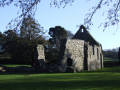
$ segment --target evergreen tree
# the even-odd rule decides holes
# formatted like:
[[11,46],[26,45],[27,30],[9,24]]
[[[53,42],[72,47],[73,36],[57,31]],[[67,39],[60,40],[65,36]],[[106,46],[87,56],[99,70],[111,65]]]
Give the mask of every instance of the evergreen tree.
[[20,30],[20,36],[23,38],[27,38],[29,40],[34,40],[38,38],[39,36],[43,34],[43,28],[39,25],[41,24],[38,24],[35,20],[35,19],[30,16],[28,16],[28,17],[23,19],[22,24]]

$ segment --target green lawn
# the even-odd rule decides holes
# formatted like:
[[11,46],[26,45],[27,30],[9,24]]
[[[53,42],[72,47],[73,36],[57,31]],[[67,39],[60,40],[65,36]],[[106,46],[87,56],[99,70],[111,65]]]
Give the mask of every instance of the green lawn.
[[[120,67],[112,67],[110,68],[104,68],[104,69],[93,72],[89,72],[73,73],[61,73],[43,74],[8,74],[0,75],[0,90],[120,90]],[[21,65],[13,65],[7,64],[3,66],[10,67],[16,67]],[[108,59],[108,61],[113,60],[108,58],[107,58],[103,58],[107,61]],[[30,67],[30,65],[23,65],[21,66],[26,66]]]
[[15,67],[24,66],[31,67],[31,65],[27,65],[17,64],[3,64],[3,66],[10,67]]
[[105,69],[94,72],[89,72],[73,73],[69,73],[45,74],[14,74],[4,75],[0,75],[0,90],[120,90],[120,67],[116,67],[112,68],[105,68]]

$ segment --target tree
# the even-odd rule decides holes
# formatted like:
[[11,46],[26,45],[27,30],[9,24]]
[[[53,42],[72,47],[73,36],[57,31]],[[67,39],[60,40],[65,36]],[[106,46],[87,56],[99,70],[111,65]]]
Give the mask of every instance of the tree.
[[57,27],[53,27],[49,29],[49,35],[51,36],[49,40],[47,41],[47,45],[45,49],[45,51],[46,59],[48,63],[52,62],[56,62],[57,61],[59,57],[60,49],[61,40],[67,38],[67,32],[64,28],[60,26],[55,26]]
[[[113,0],[99,0],[96,6],[93,6],[91,11],[89,12],[85,18],[84,23],[85,24],[89,27],[91,24],[92,26],[92,20],[95,14],[96,13],[97,13],[99,9],[104,8],[106,6],[108,8],[106,17],[106,21],[105,19],[103,26],[104,24],[104,28],[109,27],[109,26],[118,24],[120,21],[120,0],[115,0],[117,1]],[[104,12],[106,12],[105,10]]]
[[20,36],[23,38],[27,38],[29,40],[34,40],[38,38],[39,36],[43,34],[43,28],[39,25],[41,24],[39,24],[34,20],[36,19],[34,19],[29,15],[28,17],[23,19],[22,24],[20,30]]
[[[9,24],[10,26],[14,25],[14,28],[16,31],[21,24],[24,18],[30,16],[28,15],[34,16],[35,14],[35,13],[37,6],[42,0],[0,0],[0,7],[10,6],[12,4],[17,7],[19,8],[20,15],[17,15],[19,16],[15,18],[15,21],[14,19],[12,23],[12,20]],[[59,0],[61,1],[57,0],[48,0],[50,1],[50,5],[61,6],[63,3],[64,5],[64,6],[68,3],[70,2],[68,1],[74,1],[72,0]]]
[[[87,15],[85,18],[84,23],[85,25],[89,27],[91,24],[92,26],[92,19],[97,11],[102,8],[106,6],[108,7],[111,6],[111,8],[109,8],[107,12],[108,12],[107,17],[106,16],[107,20],[104,22],[104,26],[105,28],[111,25],[115,25],[119,23],[120,19],[120,0],[96,0],[96,2],[98,2],[96,6],[91,7],[92,9]],[[4,7],[8,5],[14,4],[17,7],[19,7],[21,13],[18,18],[15,19],[15,21],[19,21],[16,26],[17,28],[20,24],[21,25],[23,18],[28,16],[29,15],[33,16],[35,14],[35,10],[37,6],[42,0],[0,0],[0,7]],[[75,1],[78,1],[76,0],[48,0],[50,1],[50,5],[52,6],[59,7],[66,7],[67,4],[72,3]],[[19,18],[20,20],[17,19]],[[11,26],[11,23],[10,24]]]
[[104,57],[106,57],[114,59],[118,59],[118,50],[112,49],[110,50],[103,51]]
[[9,41],[17,38],[18,36],[16,32],[12,30],[7,30],[9,31],[5,31],[4,33],[6,37],[6,40]]
[[3,46],[6,40],[5,37],[5,33],[4,35],[1,31],[0,33],[0,54],[4,53],[5,50]]
[[45,40],[40,33],[41,28],[39,28],[39,24],[38,24],[33,20],[35,19],[29,18],[25,18],[25,20],[22,25],[24,26],[21,26],[20,34],[15,32],[14,30],[9,30],[5,32],[4,33],[6,37],[5,49],[7,53],[8,52],[11,55],[12,59],[12,63],[18,63],[16,64],[21,63],[28,64],[32,64],[33,57],[34,53],[34,48],[35,48],[37,44],[44,44],[45,42]]
[[5,41],[5,33],[4,35],[1,31],[0,33],[0,41]]
[[[89,27],[89,26],[93,24],[92,21],[93,18],[96,13],[100,11],[98,10],[105,7],[107,7],[107,13],[106,18],[103,24],[104,28],[118,24],[120,21],[120,0],[96,0],[97,3],[96,6],[91,7],[91,11],[87,13],[84,19],[84,24],[88,29]],[[70,3],[74,3],[73,2],[78,0],[53,0],[55,4],[52,4],[59,7],[63,5],[65,6]],[[87,1],[91,1],[93,0],[89,0]],[[106,12],[105,10],[103,13]],[[94,0],[93,2],[95,2]]]
[[52,37],[49,39],[50,41],[53,45],[54,48],[55,46],[58,50],[59,52],[61,41],[61,40],[67,38],[67,32],[64,28],[60,26],[56,26],[55,28],[50,28],[49,31],[49,35]]

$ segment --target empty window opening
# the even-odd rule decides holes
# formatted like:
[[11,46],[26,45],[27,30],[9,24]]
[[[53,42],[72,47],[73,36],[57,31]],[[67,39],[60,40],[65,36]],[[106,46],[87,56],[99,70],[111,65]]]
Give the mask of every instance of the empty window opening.
[[74,72],[74,69],[72,68],[73,62],[74,61],[70,58],[68,58],[67,61],[67,67],[66,72]]
[[[88,70],[88,46],[85,45],[84,50],[84,70]],[[91,58],[91,55],[90,56]]]
[[81,29],[81,32],[84,32],[84,29]]
[[72,66],[73,60],[70,58],[67,59],[67,64],[68,66]]
[[99,60],[99,51],[97,47],[97,57]]
[[102,55],[100,52],[100,56],[101,68],[103,67]]
[[93,49],[93,56],[94,54],[94,45],[92,49]]

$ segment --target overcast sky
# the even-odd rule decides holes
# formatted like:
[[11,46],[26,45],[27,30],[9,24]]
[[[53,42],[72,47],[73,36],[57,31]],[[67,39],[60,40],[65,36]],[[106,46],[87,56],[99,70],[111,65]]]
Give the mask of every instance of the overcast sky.
[[[48,0],[42,0],[42,1],[38,6],[37,11],[35,17],[38,22],[39,22],[41,26],[43,26],[45,30],[49,30],[50,27],[58,26],[58,25],[63,27],[67,30],[69,30],[74,33],[79,29],[79,25],[83,24],[84,22],[84,17],[87,12],[88,14],[88,10],[93,6],[96,5],[96,1],[95,3],[94,0],[89,1],[85,0],[78,0],[71,5],[67,5],[67,7],[65,8],[58,8],[50,7]],[[118,27],[110,27],[103,32],[103,29],[99,27],[100,23],[104,21],[104,17],[102,13],[100,12],[104,11],[104,9],[100,9],[102,10],[97,12],[99,13],[96,13],[93,19],[93,21],[94,25],[92,26],[91,27],[89,31],[96,40],[102,44],[103,49],[110,49],[115,48],[120,46],[120,28]],[[19,10],[15,7],[11,5],[12,6],[3,7],[5,8],[0,8],[0,31],[4,32],[6,29],[6,27],[10,20],[15,18],[17,15],[17,11]]]

